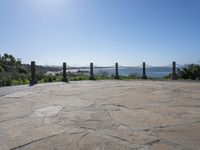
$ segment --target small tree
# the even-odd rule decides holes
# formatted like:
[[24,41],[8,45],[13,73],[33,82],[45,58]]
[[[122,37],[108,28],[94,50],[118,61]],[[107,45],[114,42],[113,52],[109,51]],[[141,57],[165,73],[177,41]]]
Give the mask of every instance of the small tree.
[[16,60],[14,56],[13,58],[13,56],[6,53],[1,57],[1,63],[6,64],[4,65],[9,65],[14,66],[15,65],[17,61]]

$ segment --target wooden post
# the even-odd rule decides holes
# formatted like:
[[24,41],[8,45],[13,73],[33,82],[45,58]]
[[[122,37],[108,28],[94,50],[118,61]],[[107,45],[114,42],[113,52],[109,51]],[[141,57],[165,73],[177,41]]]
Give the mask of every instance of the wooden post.
[[66,72],[66,63],[64,61],[63,66],[63,76],[62,81],[64,82],[68,82],[68,80]]
[[147,79],[146,70],[146,64],[147,63],[143,62],[143,72],[142,79]]
[[116,63],[115,66],[115,79],[120,79],[119,76],[118,67],[118,63]]
[[172,80],[177,80],[176,69],[176,64],[175,60],[172,64]]
[[30,85],[32,85],[37,84],[36,73],[35,65],[35,61],[31,61],[31,76]]
[[95,80],[93,73],[93,63],[90,63],[90,75],[89,80]]

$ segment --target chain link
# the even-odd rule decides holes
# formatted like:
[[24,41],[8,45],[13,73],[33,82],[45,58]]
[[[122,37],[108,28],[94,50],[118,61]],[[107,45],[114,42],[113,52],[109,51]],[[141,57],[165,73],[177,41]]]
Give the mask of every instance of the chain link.
[[[168,68],[172,67],[172,64],[171,64],[164,66],[152,66],[148,64],[146,64],[146,67],[149,68]],[[143,66],[141,63],[140,65],[134,66],[128,66],[118,65],[119,68],[142,68]],[[110,66],[106,66],[102,67],[101,66],[93,65],[93,68],[115,68],[115,65]],[[21,67],[19,66],[15,66],[2,64],[2,66],[8,67],[10,68],[14,68],[16,69]],[[176,64],[176,67],[182,68],[186,66],[187,65]],[[30,65],[21,65],[28,68],[32,66]],[[53,67],[57,67],[62,68],[62,66],[54,66]],[[72,67],[73,68],[72,66],[67,66],[70,68]],[[90,68],[89,65],[88,67],[84,67],[86,68]],[[36,67],[41,67],[37,65],[36,65]],[[52,66],[45,66],[48,67],[52,67]],[[83,68],[81,67],[75,67],[78,68]],[[40,65],[43,67],[46,67],[44,66]]]
[[187,66],[185,65],[176,64],[176,66],[181,68]]
[[142,66],[142,64],[135,66],[125,66],[119,65],[120,68],[141,68]]
[[147,67],[152,68],[168,68],[172,67],[172,64],[171,64],[164,66],[153,66],[146,64]]

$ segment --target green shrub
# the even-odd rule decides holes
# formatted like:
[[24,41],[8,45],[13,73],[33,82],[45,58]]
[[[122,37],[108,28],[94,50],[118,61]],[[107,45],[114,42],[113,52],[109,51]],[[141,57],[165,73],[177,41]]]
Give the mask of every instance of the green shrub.
[[200,65],[198,64],[191,64],[187,65],[183,68],[182,69],[178,69],[177,74],[179,78],[184,79],[189,79],[194,80],[196,79],[200,80]]
[[2,66],[0,64],[0,72],[4,72],[4,70]]
[[140,79],[141,78],[139,74],[132,74],[128,75],[127,79]]

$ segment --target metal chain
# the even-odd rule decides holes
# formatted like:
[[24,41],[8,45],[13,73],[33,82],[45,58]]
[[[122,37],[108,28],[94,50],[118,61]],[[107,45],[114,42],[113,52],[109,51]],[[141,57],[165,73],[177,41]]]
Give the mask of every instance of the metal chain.
[[187,65],[176,64],[178,68],[179,67],[185,67]]
[[171,64],[164,66],[153,66],[146,64],[147,67],[152,68],[167,68],[172,67],[172,64]]
[[141,68],[142,66],[142,64],[135,66],[127,66],[119,65],[119,67],[124,68]]
[[[153,68],[165,68],[172,67],[172,64],[171,64],[164,66],[152,66],[148,64],[146,64],[146,67]],[[128,66],[118,65],[119,68],[140,68],[144,66],[141,64],[140,65],[134,66]],[[106,66],[102,67],[101,66],[93,65],[94,68],[115,68],[115,65],[110,66]],[[20,68],[17,66],[7,65],[3,64],[2,66],[4,66],[12,68]],[[187,65],[176,64],[177,67],[184,67]],[[56,67],[61,67],[62,69],[62,66],[58,66]],[[37,64],[36,67],[38,67]],[[29,66],[24,66],[27,67]],[[67,66],[70,67],[72,66]]]

